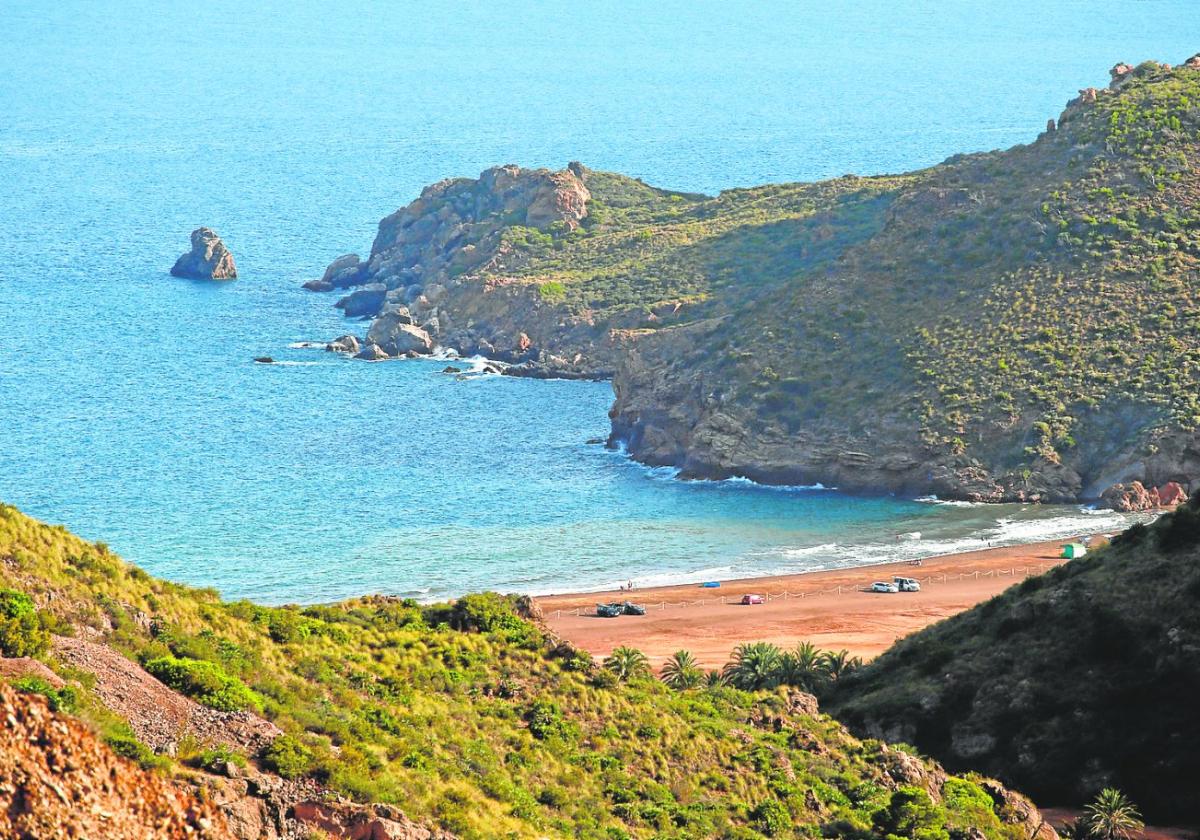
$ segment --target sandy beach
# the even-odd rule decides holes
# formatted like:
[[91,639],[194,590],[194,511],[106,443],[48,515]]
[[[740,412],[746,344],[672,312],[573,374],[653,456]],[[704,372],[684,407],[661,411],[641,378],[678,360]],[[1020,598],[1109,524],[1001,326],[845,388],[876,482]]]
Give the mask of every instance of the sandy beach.
[[[616,591],[542,596],[537,599],[549,628],[598,657],[606,656],[614,648],[625,644],[642,650],[656,667],[677,650],[688,649],[705,668],[722,667],[735,645],[750,641],[769,641],[789,648],[804,639],[831,651],[845,649],[865,659],[875,657],[899,638],[985,601],[1027,576],[1037,574],[1065,561],[1060,559],[1064,539],[928,558],[919,566],[899,563],[770,577],[725,581],[716,589],[692,584],[641,589],[631,592]],[[596,617],[595,603],[628,599],[648,607],[646,616]],[[893,576],[915,577],[923,584],[921,592],[884,594],[865,591],[874,580],[890,581]],[[749,592],[767,597],[766,603],[746,607],[737,602]]]

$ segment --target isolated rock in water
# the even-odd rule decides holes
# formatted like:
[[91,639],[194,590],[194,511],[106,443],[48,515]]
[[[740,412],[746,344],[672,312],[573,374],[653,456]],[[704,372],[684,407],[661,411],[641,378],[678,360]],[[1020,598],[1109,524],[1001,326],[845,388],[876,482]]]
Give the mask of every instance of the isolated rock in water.
[[233,256],[216,233],[211,228],[201,227],[191,233],[191,250],[180,257],[169,272],[174,276],[201,279],[233,279],[238,276]]
[[349,317],[359,317],[367,315],[374,315],[384,303],[387,289],[383,284],[369,284],[340,299],[334,306],[343,310],[345,315]]
[[433,342],[427,331],[411,323],[411,317],[406,309],[400,308],[393,311],[386,312],[373,322],[367,336],[367,342],[379,345],[384,351],[393,356],[411,353],[425,354],[432,350]]
[[368,343],[361,351],[355,354],[355,358],[371,361],[375,361],[384,360],[389,358],[388,354],[375,343]]
[[442,371],[442,373],[447,374],[458,374],[462,373],[462,369],[458,367],[452,366],[446,366]]
[[306,290],[318,292],[325,292],[330,291],[334,288],[332,284],[322,279],[315,279],[306,282],[301,286]]
[[353,354],[357,354],[361,348],[360,343],[356,336],[349,334],[338,337],[324,346],[327,351]]
[[1128,484],[1115,484],[1106,489],[1101,495],[1101,499],[1107,506],[1116,511],[1123,512],[1132,512],[1148,510],[1157,506],[1157,497],[1147,490],[1141,482],[1135,481]]
[[273,364],[275,360],[269,356],[262,356],[258,357],[255,357],[254,361],[257,363],[266,364]]

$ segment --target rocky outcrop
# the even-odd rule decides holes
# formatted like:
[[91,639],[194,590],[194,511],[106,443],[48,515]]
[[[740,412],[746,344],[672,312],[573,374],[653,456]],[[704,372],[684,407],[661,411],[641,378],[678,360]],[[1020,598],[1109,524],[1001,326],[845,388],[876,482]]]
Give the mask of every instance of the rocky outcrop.
[[1134,512],[1173,507],[1187,500],[1188,496],[1182,485],[1174,481],[1167,482],[1161,486],[1148,488],[1140,481],[1135,480],[1127,484],[1119,483],[1112,485],[1103,492],[1101,500],[1105,506],[1120,512]]
[[191,233],[191,249],[179,257],[170,272],[173,276],[197,279],[236,279],[237,272],[233,256],[219,237],[211,228],[201,227]]
[[20,695],[0,683],[0,783],[0,836],[8,838],[104,838],[108,840],[143,840],[150,835],[165,840],[181,839],[225,840],[232,837],[216,809],[158,774],[143,770],[126,759],[118,757],[79,721],[51,711],[41,697]]
[[[556,346],[575,348],[576,353],[598,338],[598,330],[545,304],[535,289],[495,283],[479,276],[481,272],[503,271],[510,250],[503,233],[514,225],[551,231],[572,231],[588,216],[587,170],[575,162],[564,170],[526,169],[511,165],[488,169],[477,179],[456,178],[426,187],[419,198],[381,221],[369,256],[364,262],[355,254],[344,255],[330,264],[320,279],[303,284],[310,290],[355,289],[336,303],[350,317],[376,316],[387,321],[380,330],[397,333],[395,321],[386,316],[402,306],[413,324],[429,334],[432,344],[423,350],[420,341],[401,338],[395,351],[377,330],[374,340],[391,357],[427,352],[436,344],[452,347],[467,355],[481,354],[511,363],[537,361],[537,352],[552,332]],[[538,370],[558,369],[544,363]]]

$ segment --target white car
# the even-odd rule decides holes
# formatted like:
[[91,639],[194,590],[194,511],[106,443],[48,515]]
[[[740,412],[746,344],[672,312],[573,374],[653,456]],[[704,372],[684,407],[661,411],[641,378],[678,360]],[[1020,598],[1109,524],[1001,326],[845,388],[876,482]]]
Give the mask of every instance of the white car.
[[876,581],[871,586],[870,591],[880,593],[895,593],[899,592],[898,584],[882,581]]
[[893,581],[900,592],[917,592],[921,591],[920,583],[915,579],[903,577],[894,577]]

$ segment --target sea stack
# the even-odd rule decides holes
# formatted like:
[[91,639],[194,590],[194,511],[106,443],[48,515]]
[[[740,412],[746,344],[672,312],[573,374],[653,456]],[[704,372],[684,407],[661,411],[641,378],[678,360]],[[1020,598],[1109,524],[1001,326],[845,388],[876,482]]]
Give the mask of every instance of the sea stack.
[[237,278],[237,272],[233,256],[218,235],[210,227],[199,227],[191,233],[191,250],[179,257],[170,272],[173,276],[190,278],[223,280]]

